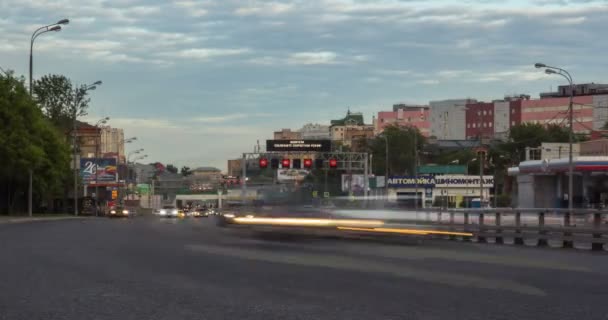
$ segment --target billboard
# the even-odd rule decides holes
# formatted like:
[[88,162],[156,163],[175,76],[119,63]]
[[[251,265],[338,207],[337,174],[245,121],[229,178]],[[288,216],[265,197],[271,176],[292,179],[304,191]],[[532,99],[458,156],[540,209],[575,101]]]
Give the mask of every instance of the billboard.
[[[411,188],[416,186],[416,181],[418,187],[431,188],[461,187],[468,188],[475,188],[480,186],[480,177],[476,175],[438,175],[436,176],[418,176],[417,179],[412,176],[393,176],[388,179],[388,187],[395,188]],[[483,177],[483,188],[489,188],[494,186],[494,176],[487,175]]]
[[365,175],[361,174],[342,174],[342,192],[351,192],[355,194],[363,193],[365,189]]
[[296,181],[301,181],[309,174],[309,170],[299,169],[278,169],[277,172],[277,179],[279,182]]
[[[115,158],[80,158],[80,172],[83,182],[91,184],[94,184],[96,181],[100,183],[115,182],[117,181],[117,166]],[[97,178],[95,177],[97,172]]]
[[271,152],[286,152],[293,151],[316,152],[331,152],[331,140],[267,140],[266,145],[266,151]]

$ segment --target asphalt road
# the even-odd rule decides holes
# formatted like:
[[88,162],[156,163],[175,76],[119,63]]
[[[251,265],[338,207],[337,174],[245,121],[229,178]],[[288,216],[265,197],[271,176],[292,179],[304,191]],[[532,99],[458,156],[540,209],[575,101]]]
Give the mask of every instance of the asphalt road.
[[92,219],[0,225],[0,319],[122,319],[369,319],[606,319],[608,315],[608,254],[557,249],[517,248],[508,246],[440,241],[396,245],[349,240],[309,239],[269,240],[230,230],[216,228],[209,219],[176,220],[140,217],[132,219]]

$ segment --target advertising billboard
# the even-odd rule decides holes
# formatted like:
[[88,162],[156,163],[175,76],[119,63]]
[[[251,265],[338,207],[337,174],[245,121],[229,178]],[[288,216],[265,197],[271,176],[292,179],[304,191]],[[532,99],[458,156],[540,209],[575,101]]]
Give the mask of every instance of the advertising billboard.
[[363,193],[365,189],[365,175],[361,174],[342,174],[342,192],[351,192],[355,194]]
[[301,181],[309,174],[309,170],[299,169],[280,169],[278,170],[277,171],[277,179],[279,182],[296,181]]
[[331,140],[267,140],[266,145],[266,150],[269,152],[287,152],[291,151],[318,152],[331,152]]
[[[84,183],[93,184],[97,181],[98,183],[117,182],[117,164],[115,158],[80,158],[80,171],[81,177]],[[97,178],[95,177],[97,172]]]
[[[395,188],[411,188],[416,186],[427,188],[447,188],[451,187],[468,188],[480,187],[480,177],[475,175],[439,175],[437,176],[418,176],[417,179],[412,176],[393,176],[388,179],[388,187]],[[487,175],[483,177],[483,188],[489,188],[494,186],[494,176]]]

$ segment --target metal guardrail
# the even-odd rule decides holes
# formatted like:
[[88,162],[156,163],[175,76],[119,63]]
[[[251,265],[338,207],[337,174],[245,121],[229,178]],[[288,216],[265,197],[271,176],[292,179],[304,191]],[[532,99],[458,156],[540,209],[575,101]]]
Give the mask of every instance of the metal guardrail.
[[537,240],[537,246],[548,246],[548,240],[561,241],[564,248],[574,248],[574,242],[591,243],[591,250],[603,250],[604,244],[608,243],[608,211],[596,209],[574,209],[571,214],[568,209],[546,208],[506,208],[504,209],[455,209],[442,211],[435,209],[427,209],[419,210],[420,213],[426,215],[425,219],[388,219],[384,222],[400,224],[409,223],[421,225],[446,226],[448,230],[470,232],[474,234],[478,242],[486,243],[488,238],[494,238],[494,243],[503,244],[505,238],[512,238],[515,245],[524,245],[524,240],[529,239]]

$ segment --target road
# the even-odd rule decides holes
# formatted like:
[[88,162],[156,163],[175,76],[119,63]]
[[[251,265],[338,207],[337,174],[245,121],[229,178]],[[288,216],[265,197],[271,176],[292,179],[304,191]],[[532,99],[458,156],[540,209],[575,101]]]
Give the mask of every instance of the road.
[[215,227],[210,219],[178,220],[138,217],[131,219],[92,219],[0,225],[0,319],[147,319],[425,319],[606,319],[608,315],[608,254],[572,250],[527,248],[437,240],[397,245],[349,240],[310,239],[269,240]]

